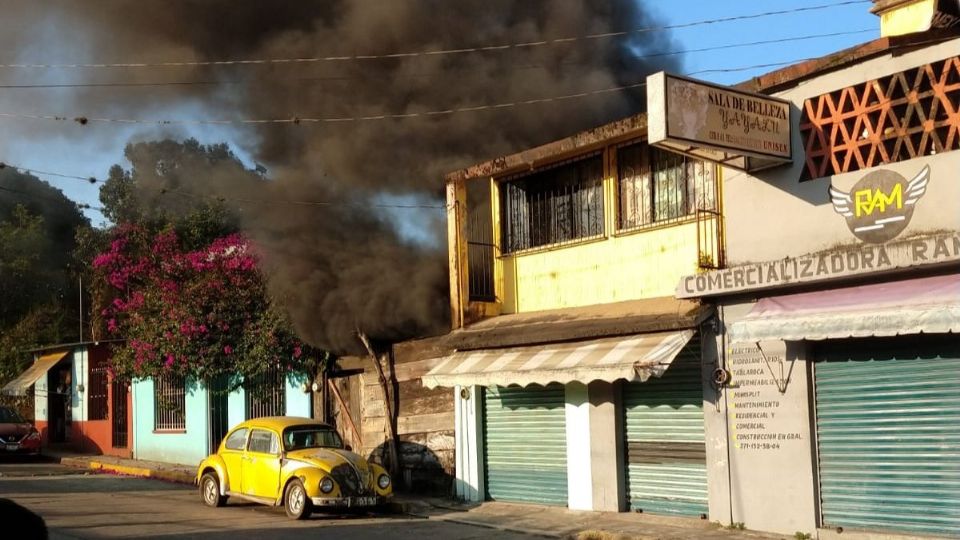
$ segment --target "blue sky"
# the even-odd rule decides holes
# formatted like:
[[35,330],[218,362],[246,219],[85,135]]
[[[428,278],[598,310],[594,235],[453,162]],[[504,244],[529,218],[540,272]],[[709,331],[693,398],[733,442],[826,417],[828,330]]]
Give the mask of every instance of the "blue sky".
[[[819,56],[879,37],[879,18],[869,13],[870,2],[830,8],[830,9],[671,30],[679,49],[707,48],[730,44],[833,33],[866,32],[796,41],[684,54],[684,73],[793,61]],[[195,137],[204,143],[227,142],[245,159],[242,149],[247,134],[232,128],[212,127],[157,128],[108,124],[81,126],[69,121],[40,125],[38,121],[0,119],[0,160],[32,169],[103,178],[113,163],[124,163],[122,154],[125,144],[132,140],[146,140],[162,136]],[[666,24],[673,25],[763,12],[826,4],[830,0],[647,0],[643,3],[661,15]],[[71,89],[0,89],[0,112],[68,113]],[[60,33],[66,21],[51,21],[34,35],[42,47],[24,49],[17,61],[54,63],[73,61],[83,36]],[[144,116],[177,117],[211,117],[197,103],[183,102],[171,109],[154,109],[149,106],[152,92],[169,91],[164,89],[126,90],[134,95],[123,94],[123,98],[146,100]],[[38,174],[78,202],[97,205],[98,186],[77,180],[61,179]],[[769,67],[729,73],[704,73],[697,77],[725,84],[735,83],[775,69]],[[35,82],[58,82],[57,75],[33,76]],[[104,220],[96,211],[88,210],[87,214],[96,225]]]

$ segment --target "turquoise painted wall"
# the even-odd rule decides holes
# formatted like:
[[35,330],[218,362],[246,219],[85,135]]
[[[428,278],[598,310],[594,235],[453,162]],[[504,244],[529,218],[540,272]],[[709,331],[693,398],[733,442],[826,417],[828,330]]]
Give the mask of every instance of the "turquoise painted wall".
[[[206,389],[199,385],[189,384],[186,399],[186,431],[181,433],[154,433],[154,387],[152,378],[133,382],[134,435],[134,455],[135,459],[195,465],[209,454],[208,444],[208,406]],[[302,391],[302,386],[307,380],[305,376],[292,374],[287,377],[286,390],[286,416],[312,417],[311,393]],[[228,425],[232,427],[246,420],[246,392],[241,388],[229,394],[227,401]]]
[[305,376],[293,374],[287,375],[286,394],[286,410],[285,414],[288,416],[312,417],[312,412],[311,391],[303,392],[302,385],[309,385],[309,379]]
[[192,465],[198,465],[208,454],[207,389],[195,384],[188,383],[186,399],[186,431],[177,433],[164,432],[158,433],[154,431],[154,386],[152,378],[133,382],[134,438],[134,447],[133,452],[136,459]]

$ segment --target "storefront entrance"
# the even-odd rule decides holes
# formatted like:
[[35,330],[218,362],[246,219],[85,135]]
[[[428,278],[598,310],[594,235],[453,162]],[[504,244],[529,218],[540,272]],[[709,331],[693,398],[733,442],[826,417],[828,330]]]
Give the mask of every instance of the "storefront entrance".
[[960,534],[960,405],[960,347],[955,336],[931,337],[908,337],[867,340],[843,340],[817,350],[818,361],[814,367],[822,526],[955,536]]
[[484,450],[487,496],[490,500],[550,504],[566,506],[568,501],[566,432],[564,387],[560,385],[541,386],[532,385],[525,387],[486,387],[484,394]]
[[623,385],[623,401],[628,505],[631,510],[660,514],[699,516],[707,514],[707,481],[699,338],[694,337],[673,361],[662,377]]

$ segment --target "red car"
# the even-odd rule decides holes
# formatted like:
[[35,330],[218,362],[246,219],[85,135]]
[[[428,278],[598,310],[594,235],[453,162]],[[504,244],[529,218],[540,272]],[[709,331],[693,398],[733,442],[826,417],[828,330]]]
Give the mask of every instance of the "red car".
[[18,454],[39,455],[41,446],[41,438],[39,433],[33,425],[25,419],[16,411],[8,407],[0,406],[0,455],[7,454]]

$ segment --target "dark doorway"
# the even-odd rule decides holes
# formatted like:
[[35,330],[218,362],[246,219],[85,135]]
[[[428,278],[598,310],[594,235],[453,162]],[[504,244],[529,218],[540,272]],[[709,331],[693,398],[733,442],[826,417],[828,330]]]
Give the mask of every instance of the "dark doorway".
[[230,427],[228,420],[228,400],[229,378],[225,376],[221,376],[215,378],[208,382],[208,414],[210,430],[209,433],[209,445],[210,453],[215,453]]
[[127,405],[128,397],[128,387],[126,382],[122,380],[113,379],[111,383],[112,387],[112,416],[111,420],[112,430],[112,444],[113,448],[127,448],[128,444],[128,409]]
[[69,441],[72,421],[72,364],[64,363],[56,366],[48,372],[48,413],[49,431],[48,440],[52,443],[61,443]]

